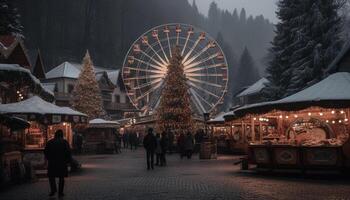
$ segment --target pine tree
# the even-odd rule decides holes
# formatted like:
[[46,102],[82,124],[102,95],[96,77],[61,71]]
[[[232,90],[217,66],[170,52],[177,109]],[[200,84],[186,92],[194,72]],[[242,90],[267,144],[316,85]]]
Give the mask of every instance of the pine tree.
[[82,66],[82,70],[75,85],[74,89],[72,93],[72,100],[71,104],[75,109],[88,115],[90,119],[97,118],[104,114],[101,94],[98,83],[96,79],[92,61],[90,57],[89,52],[87,51],[83,60]]
[[14,4],[13,0],[0,0],[0,35],[15,35],[21,37],[23,37],[22,32],[23,28],[20,22],[20,16],[18,13],[17,9],[14,5]]
[[259,73],[255,66],[253,59],[250,54],[246,46],[240,58],[238,69],[237,72],[237,78],[236,83],[239,88],[241,88],[245,86],[248,86],[254,83],[260,78]]
[[165,79],[164,87],[162,93],[159,106],[156,111],[158,120],[157,121],[157,128],[159,131],[172,130],[183,131],[187,131],[192,129],[192,114],[190,106],[190,98],[186,82],[186,78],[183,67],[181,53],[180,48],[176,47],[172,52],[172,56]]
[[344,4],[343,0],[328,1],[322,0],[305,0],[300,2],[300,10],[302,10],[300,17],[300,23],[295,43],[295,51],[293,52],[291,61],[293,70],[291,82],[288,88],[286,95],[290,95],[318,82],[324,78],[325,69],[326,69],[336,56],[342,47],[342,41],[341,37],[342,31],[342,20],[338,13]]
[[272,42],[272,46],[269,50],[269,57],[270,57],[266,71],[268,82],[263,92],[264,96],[267,100],[275,100],[284,97],[289,86],[292,72],[291,61],[291,57],[295,47],[294,43],[298,25],[299,21],[298,18],[300,10],[297,6],[300,4],[300,0],[280,0],[278,3],[278,8],[277,15],[279,22],[276,26],[275,34],[276,34]]

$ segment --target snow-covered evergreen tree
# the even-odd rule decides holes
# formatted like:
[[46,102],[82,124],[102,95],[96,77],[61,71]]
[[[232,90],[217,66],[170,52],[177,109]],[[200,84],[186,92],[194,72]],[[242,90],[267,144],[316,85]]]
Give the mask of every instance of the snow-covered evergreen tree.
[[339,15],[339,12],[344,2],[343,0],[326,1],[322,0],[306,0],[299,2],[301,3],[300,8],[302,12],[300,16],[300,25],[298,28],[298,32],[295,43],[296,48],[291,59],[293,70],[292,78],[286,94],[289,95],[297,92],[311,85],[316,83],[324,78],[325,70],[337,55],[342,46],[342,41],[341,37],[342,31],[342,19]]
[[89,52],[87,51],[83,60],[82,66],[82,70],[75,85],[74,89],[72,93],[72,100],[71,104],[75,109],[84,113],[88,115],[90,119],[97,118],[104,114],[101,94],[100,89],[98,83],[96,79],[92,61],[90,57]]
[[289,85],[292,72],[291,63],[291,57],[294,50],[294,39],[297,31],[299,11],[297,7],[300,2],[299,0],[280,0],[278,3],[278,7],[277,16],[279,20],[275,31],[276,35],[273,40],[272,46],[269,50],[269,57],[270,57],[266,71],[267,76],[266,77],[269,81],[266,86],[264,90],[264,95],[267,100],[274,100],[282,98],[284,96]]
[[17,9],[14,5],[14,4],[13,0],[0,0],[0,35],[14,35],[18,36],[23,37],[22,32],[23,28],[20,22],[20,16],[18,13]]
[[323,0],[279,0],[277,15],[280,21],[276,26],[276,35],[272,43],[272,48],[269,50],[271,59],[266,70],[269,82],[264,92],[268,100],[275,100],[290,95],[303,89],[321,80],[324,76],[325,69],[336,56],[341,47],[342,20],[338,13],[344,1],[340,0],[329,1]]
[[245,86],[248,86],[254,83],[260,78],[258,70],[255,66],[254,60],[253,59],[247,47],[245,47],[240,59],[238,68],[237,73],[237,78],[236,83],[239,88],[241,88]]

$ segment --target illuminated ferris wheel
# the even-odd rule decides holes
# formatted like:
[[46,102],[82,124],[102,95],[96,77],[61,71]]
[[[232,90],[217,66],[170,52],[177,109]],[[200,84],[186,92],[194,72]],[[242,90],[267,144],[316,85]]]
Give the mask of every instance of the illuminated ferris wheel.
[[217,105],[223,103],[224,94],[227,92],[228,70],[226,59],[222,50],[215,40],[206,33],[188,24],[166,24],[153,28],[142,35],[133,43],[126,56],[124,61],[122,73],[123,81],[128,95],[133,105],[144,113],[151,113],[156,109],[159,104],[162,91],[164,84],[164,80],[172,53],[173,48],[177,46],[181,49],[182,61],[191,99],[191,108],[194,113],[199,114],[211,112]]

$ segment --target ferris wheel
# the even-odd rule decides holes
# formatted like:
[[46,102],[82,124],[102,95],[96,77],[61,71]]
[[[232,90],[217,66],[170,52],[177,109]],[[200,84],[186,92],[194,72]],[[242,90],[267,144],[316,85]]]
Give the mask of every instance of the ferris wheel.
[[145,114],[153,112],[159,104],[165,78],[173,49],[176,45],[181,50],[182,60],[186,77],[186,81],[191,99],[191,107],[193,112],[200,115],[204,113],[212,112],[217,105],[222,104],[224,95],[227,91],[228,75],[228,68],[225,56],[222,50],[215,40],[205,32],[188,24],[165,24],[153,28],[141,35],[131,46],[125,58],[122,71],[122,76],[127,94],[133,105]]

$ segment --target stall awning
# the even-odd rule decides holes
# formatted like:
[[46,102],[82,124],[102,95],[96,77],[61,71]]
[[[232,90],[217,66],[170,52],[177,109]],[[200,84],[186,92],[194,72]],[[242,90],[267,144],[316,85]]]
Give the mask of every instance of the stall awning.
[[241,116],[245,114],[256,114],[265,113],[271,111],[275,109],[285,111],[294,111],[304,109],[313,106],[317,106],[327,108],[341,108],[350,107],[350,73],[346,72],[339,72],[329,76],[323,80],[297,93],[277,101],[266,102],[248,105],[239,108],[234,111],[237,115]]
[[228,115],[228,113],[223,112],[219,114],[214,118],[209,120],[208,123],[209,124],[217,124],[224,123],[225,121],[224,117],[227,113]]
[[90,120],[89,123],[89,127],[96,128],[94,127],[103,128],[107,128],[116,127],[120,125],[121,124],[116,121],[110,121],[98,118],[96,119]]
[[[0,114],[15,115],[46,115],[71,116],[75,117],[87,118],[87,115],[83,113],[79,112],[67,107],[60,107],[44,100],[37,96],[33,96],[33,97],[26,99],[26,100],[14,103],[4,104],[0,104]],[[85,121],[85,119],[81,120],[78,120],[74,119],[75,122],[81,121]]]

